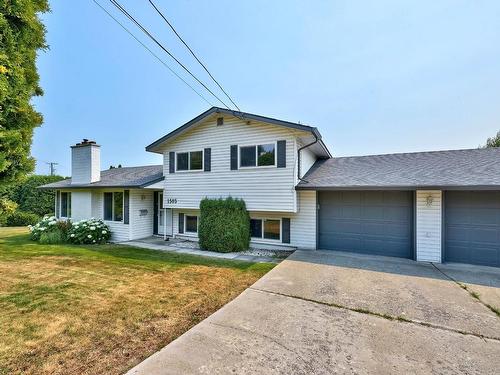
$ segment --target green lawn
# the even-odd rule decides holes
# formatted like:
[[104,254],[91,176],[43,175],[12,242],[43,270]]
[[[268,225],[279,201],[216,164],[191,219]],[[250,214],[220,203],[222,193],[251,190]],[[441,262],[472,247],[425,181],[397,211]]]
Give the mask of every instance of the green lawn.
[[0,228],[0,374],[121,374],[168,343],[231,300],[272,268],[273,264],[254,264],[159,252],[114,245],[91,246],[41,245],[29,241],[26,228]]

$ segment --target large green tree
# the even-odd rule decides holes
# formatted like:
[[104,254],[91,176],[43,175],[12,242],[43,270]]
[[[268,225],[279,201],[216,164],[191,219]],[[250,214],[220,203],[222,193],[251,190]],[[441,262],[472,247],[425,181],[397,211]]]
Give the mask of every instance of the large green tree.
[[486,144],[484,147],[486,148],[495,147],[500,147],[500,130],[495,136],[487,139]]
[[42,115],[35,110],[31,102],[32,97],[42,95],[43,91],[39,85],[39,76],[37,72],[36,63],[37,51],[47,49],[45,38],[46,30],[38,15],[49,10],[48,0],[0,0],[0,185],[16,181],[34,169],[35,162],[30,153],[33,134],[34,129],[42,124]]

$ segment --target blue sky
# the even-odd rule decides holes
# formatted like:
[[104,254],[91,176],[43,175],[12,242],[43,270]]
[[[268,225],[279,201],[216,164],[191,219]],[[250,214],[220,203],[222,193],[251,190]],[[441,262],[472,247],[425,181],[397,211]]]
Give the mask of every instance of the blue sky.
[[[156,0],[157,4],[234,99],[242,110],[318,127],[334,155],[338,156],[477,147],[500,129],[500,1],[292,1],[288,0],[272,1],[176,1]],[[145,146],[210,107],[153,58],[90,0],[51,1],[52,12],[42,17],[47,26],[49,50],[40,54],[38,64],[44,96],[34,100],[37,109],[43,113],[45,122],[35,133],[32,155],[38,160],[36,172],[47,173],[47,161],[59,162],[58,173],[70,175],[70,146],[83,138],[95,139],[102,147],[102,168],[118,164],[125,166],[161,163],[161,156],[143,151]],[[124,5],[204,81],[210,83],[209,79],[150,6],[147,0],[120,0]],[[99,0],[143,40],[148,41],[105,0]],[[170,66],[181,72],[174,62],[155,48]]]

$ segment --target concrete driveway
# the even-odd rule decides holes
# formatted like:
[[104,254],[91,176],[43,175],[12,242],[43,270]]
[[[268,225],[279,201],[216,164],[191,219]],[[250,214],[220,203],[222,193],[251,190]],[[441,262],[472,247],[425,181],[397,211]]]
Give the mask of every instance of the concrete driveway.
[[500,362],[500,269],[459,265],[435,265],[394,258],[363,256],[344,253],[318,251],[314,252],[297,251],[233,301],[129,372],[129,374],[325,374],[343,373],[354,374],[422,373],[449,374],[498,374]]

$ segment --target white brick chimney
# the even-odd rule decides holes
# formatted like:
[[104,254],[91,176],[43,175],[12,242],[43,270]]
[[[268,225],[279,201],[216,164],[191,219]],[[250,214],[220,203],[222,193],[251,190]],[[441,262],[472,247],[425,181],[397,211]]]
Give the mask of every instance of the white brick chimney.
[[87,139],[83,139],[83,141],[71,147],[72,153],[72,184],[84,184],[100,181],[100,172],[101,168],[100,161],[100,146],[94,141],[90,141]]

